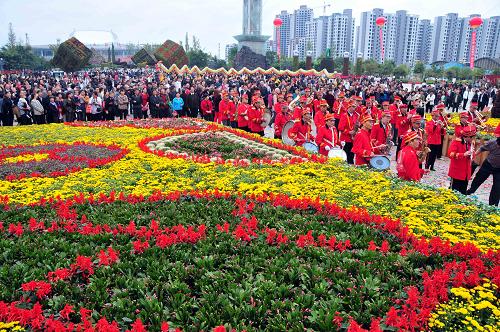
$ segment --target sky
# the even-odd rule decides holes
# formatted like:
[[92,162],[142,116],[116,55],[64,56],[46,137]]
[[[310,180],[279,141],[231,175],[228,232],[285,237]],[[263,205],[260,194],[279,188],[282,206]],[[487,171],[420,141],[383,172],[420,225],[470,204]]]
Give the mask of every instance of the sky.
[[[10,21],[18,38],[24,39],[27,32],[31,45],[41,45],[54,44],[58,38],[62,41],[67,39],[73,30],[111,30],[117,34],[121,43],[161,43],[168,39],[175,41],[184,41],[186,31],[190,36],[195,35],[200,41],[202,48],[213,55],[219,55],[219,43],[221,57],[224,57],[225,45],[236,41],[231,37],[242,33],[242,0],[70,0],[0,0],[0,45],[5,45],[7,41],[8,25]],[[364,0],[332,1],[326,0],[331,6],[327,8],[327,15],[351,7],[358,26],[361,12],[383,7],[384,12],[393,13],[398,10],[406,10],[423,18],[432,20],[437,16],[453,12],[465,17],[471,14],[479,14],[483,17],[487,17],[500,15],[500,7],[498,0],[397,0]],[[263,0],[263,35],[272,35],[273,29],[272,22],[275,16],[283,10],[290,12],[304,4],[314,9],[315,17],[323,15],[323,0]]]

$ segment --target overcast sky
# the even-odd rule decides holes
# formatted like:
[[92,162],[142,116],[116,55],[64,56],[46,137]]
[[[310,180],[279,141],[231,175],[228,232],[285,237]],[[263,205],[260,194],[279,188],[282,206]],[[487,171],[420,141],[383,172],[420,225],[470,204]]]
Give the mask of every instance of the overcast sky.
[[[196,35],[200,40],[202,48],[217,56],[219,42],[223,58],[225,44],[236,42],[231,37],[242,33],[242,0],[72,0],[0,0],[0,45],[6,44],[7,40],[8,22],[12,23],[18,38],[23,38],[27,32],[32,45],[54,44],[58,37],[64,42],[73,30],[111,30],[117,34],[121,43],[160,43],[167,39],[176,41],[183,40],[186,32],[191,36]],[[357,26],[359,22],[360,12],[382,7],[386,12],[393,13],[397,10],[406,10],[423,18],[432,19],[436,16],[456,11],[461,17],[476,14],[487,17],[500,15],[500,6],[498,0],[400,0],[396,1],[382,0],[326,1],[333,5],[327,9],[327,13],[340,12],[347,7],[353,9]],[[283,10],[293,11],[303,4],[308,4],[309,8],[314,8],[315,16],[323,15],[323,0],[263,0],[263,34],[272,35],[272,22],[276,14]]]

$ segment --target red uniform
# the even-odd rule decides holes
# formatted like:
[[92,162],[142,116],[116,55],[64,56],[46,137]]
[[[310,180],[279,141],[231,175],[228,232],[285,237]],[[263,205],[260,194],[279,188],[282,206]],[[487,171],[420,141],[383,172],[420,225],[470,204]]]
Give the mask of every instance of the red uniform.
[[238,115],[237,120],[238,124],[238,128],[244,128],[248,126],[248,111],[251,106],[247,104],[243,103],[240,103],[238,106],[237,111]]
[[400,109],[397,104],[393,104],[389,105],[389,110],[391,113],[391,124],[396,125],[396,129],[397,127],[397,119],[400,115],[401,114]]
[[398,176],[403,179],[409,181],[420,181],[424,173],[424,170],[419,168],[420,163],[419,163],[417,155],[417,151],[411,146],[407,145],[399,153],[397,166]]
[[471,180],[471,171],[472,161],[470,156],[467,157],[463,154],[471,149],[470,143],[462,143],[462,139],[458,138],[453,140],[448,150],[448,155],[450,159],[450,162],[448,174],[451,178],[458,180]]
[[399,137],[401,137],[405,135],[410,129],[411,125],[411,121],[412,120],[408,119],[408,115],[399,115],[399,113],[398,113],[396,121],[396,129],[397,127]]
[[376,123],[372,128],[370,138],[376,143],[373,143],[377,146],[384,144],[388,143],[387,142],[388,137],[391,137],[392,131],[391,133],[392,127],[389,122],[385,127],[380,123]]
[[276,114],[280,113],[282,108],[281,107],[282,103],[278,102],[277,101],[275,105],[274,103],[273,110],[274,110]]
[[317,99],[315,99],[312,104],[313,104],[315,114],[321,112],[320,106],[321,100]]
[[264,108],[256,109],[253,105],[248,111],[248,126],[251,132],[258,133],[263,131],[264,129],[262,126],[264,112]]
[[224,99],[220,101],[219,106],[219,120],[222,121],[232,119],[234,119],[234,115],[236,111],[236,108],[234,103],[230,100],[224,100]]
[[440,145],[441,143],[441,135],[444,135],[445,131],[444,128],[442,128],[441,124],[436,123],[434,120],[429,120],[426,125],[425,129],[427,133],[427,143],[430,145]]
[[316,143],[319,147],[319,153],[326,156],[328,155],[328,151],[326,149],[327,146],[331,148],[335,146],[339,146],[338,132],[335,127],[330,128],[325,125],[319,128],[317,134]]
[[343,100],[335,100],[334,104],[333,105],[333,113],[335,117],[335,119],[340,119],[342,114],[346,112],[346,107],[347,103]]
[[302,146],[305,142],[310,141],[314,141],[315,139],[311,132],[311,126],[307,124],[303,123],[303,121],[297,121],[294,125],[289,131],[288,134],[290,138],[294,140],[297,146]]
[[355,124],[358,119],[358,117],[354,112],[351,116],[348,112],[344,112],[341,117],[338,128],[340,132],[340,140],[344,142],[353,142],[352,137],[350,133],[354,128]]
[[209,100],[203,100],[201,103],[200,107],[203,115],[207,115],[212,114],[213,110],[213,105],[211,101]]
[[362,128],[356,135],[354,141],[352,151],[355,155],[355,165],[359,166],[360,165],[364,165],[368,164],[371,156],[371,154],[375,152],[371,142],[370,134],[367,130]]
[[455,136],[458,138],[462,136],[462,132],[464,127],[468,125],[463,126],[465,125],[457,124],[459,125],[455,125],[454,132]]
[[282,131],[284,126],[288,121],[292,120],[292,117],[289,112],[283,112],[281,111],[276,114],[275,122],[274,123],[275,137],[280,138],[282,134]]
[[298,120],[300,121],[303,108],[299,106],[297,107],[295,107],[293,115],[293,119]]
[[323,112],[319,111],[315,114],[314,118],[314,122],[317,128],[324,126],[325,126],[325,115],[329,113],[324,114]]

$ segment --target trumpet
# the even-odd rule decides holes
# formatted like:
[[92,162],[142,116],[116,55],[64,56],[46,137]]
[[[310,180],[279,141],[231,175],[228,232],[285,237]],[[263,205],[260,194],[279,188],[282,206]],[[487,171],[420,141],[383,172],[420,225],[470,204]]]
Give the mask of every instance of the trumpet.
[[487,120],[487,116],[486,116],[482,114],[477,110],[474,110],[474,114],[479,122],[481,127],[484,127]]

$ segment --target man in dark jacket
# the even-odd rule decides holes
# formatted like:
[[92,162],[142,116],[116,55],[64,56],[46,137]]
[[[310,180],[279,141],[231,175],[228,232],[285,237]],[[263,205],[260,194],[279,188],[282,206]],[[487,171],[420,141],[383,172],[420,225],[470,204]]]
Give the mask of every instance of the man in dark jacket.
[[141,119],[142,117],[142,107],[141,109],[142,103],[142,98],[139,92],[139,88],[134,90],[134,94],[130,99],[130,101],[132,108],[134,119]]
[[478,100],[478,110],[481,111],[489,104],[489,94],[485,91],[482,89],[481,89]]
[[10,91],[6,91],[3,99],[1,111],[1,119],[3,126],[13,126],[14,115],[13,110],[14,104],[11,98],[11,93]]
[[193,118],[197,118],[200,106],[200,98],[198,94],[192,89],[190,94],[187,97],[187,101],[189,113],[189,116]]
[[162,101],[162,100],[158,94],[158,90],[154,89],[151,96],[149,100],[150,109],[152,118],[159,118],[160,116],[160,112]]

